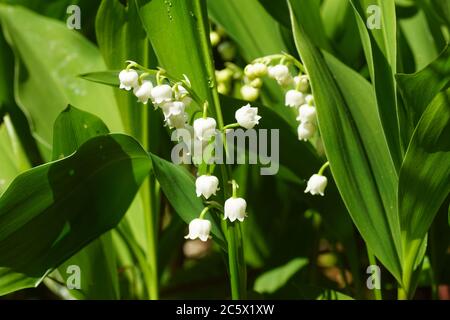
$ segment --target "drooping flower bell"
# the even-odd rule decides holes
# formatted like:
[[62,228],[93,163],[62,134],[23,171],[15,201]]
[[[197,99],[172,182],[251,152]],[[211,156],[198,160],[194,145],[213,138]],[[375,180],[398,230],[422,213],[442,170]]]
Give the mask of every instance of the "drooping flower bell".
[[174,90],[175,94],[175,99],[182,102],[187,106],[188,106],[191,104],[192,100],[187,89],[180,84],[176,84],[175,87],[176,89]]
[[176,114],[172,114],[166,118],[165,117],[165,122],[171,130],[173,128],[178,129],[185,128],[187,122],[188,116],[186,112],[181,112],[183,113]]
[[202,175],[197,178],[195,183],[196,189],[196,194],[198,198],[202,195],[207,199],[213,195],[215,195],[218,188],[219,182],[218,178],[212,175]]
[[241,222],[245,219],[246,215],[246,210],[247,204],[244,198],[232,197],[225,201],[224,208],[224,220],[228,219],[232,222],[236,221],[234,220],[238,220]]
[[131,69],[127,70],[123,70],[119,73],[120,89],[124,89],[128,91],[138,86],[138,78],[139,78],[138,74],[135,70]]
[[165,84],[160,85],[156,86],[151,90],[152,99],[154,104],[159,106],[161,104],[165,102],[169,102],[172,101],[172,89],[169,85]]
[[310,177],[310,178],[307,183],[307,186],[304,192],[306,193],[310,192],[313,196],[314,195],[320,194],[322,196],[324,195],[324,191],[327,185],[327,177],[319,174],[315,174]]
[[139,86],[135,87],[133,91],[135,95],[138,99],[138,101],[144,104],[147,104],[148,100],[151,98],[151,94],[153,86],[151,82],[149,81],[143,81],[143,83]]
[[285,99],[285,105],[289,107],[299,107],[303,104],[305,103],[305,98],[304,94],[299,91],[295,90],[290,90],[286,92]]
[[201,141],[208,141],[210,140],[212,136],[214,136],[216,129],[216,120],[213,118],[208,117],[206,118],[199,118],[195,120],[193,124],[194,132],[196,138]]
[[306,141],[314,136],[316,129],[315,125],[309,122],[303,122],[301,123],[300,123],[297,130],[298,134],[298,139],[301,140]]
[[258,108],[254,107],[253,107],[249,104],[246,105],[238,109],[235,113],[235,117],[238,124],[242,127],[246,129],[252,129],[255,125],[259,124],[259,120],[262,118],[258,114]]
[[272,66],[268,68],[268,75],[272,78],[278,81],[281,80],[282,80],[290,76],[288,67],[284,65],[280,64],[274,66]]
[[316,108],[307,104],[304,104],[300,106],[299,110],[299,114],[297,118],[296,119],[301,122],[309,122],[314,124],[316,121],[317,114],[316,112]]
[[304,93],[308,91],[309,87],[309,77],[306,75],[300,75],[302,76],[298,76],[294,77],[294,82],[297,89],[298,90]]
[[260,93],[259,89],[249,85],[243,85],[240,90],[240,92],[242,96],[243,99],[249,101],[254,101],[259,97],[259,93]]
[[207,241],[210,237],[211,226],[211,222],[209,220],[196,218],[192,220],[189,224],[189,231],[188,235],[185,236],[185,239],[189,239],[193,240],[198,238],[202,241]]
[[168,102],[161,104],[161,108],[166,119],[170,117],[172,115],[178,115],[184,113],[185,109],[185,105],[183,102],[179,101],[171,101],[169,102]]

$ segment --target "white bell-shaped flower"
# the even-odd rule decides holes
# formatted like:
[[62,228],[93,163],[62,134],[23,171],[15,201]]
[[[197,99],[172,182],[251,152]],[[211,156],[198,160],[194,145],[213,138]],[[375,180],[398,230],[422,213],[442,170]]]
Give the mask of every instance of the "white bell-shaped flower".
[[251,129],[257,124],[259,124],[259,120],[262,118],[258,114],[258,108],[256,107],[252,107],[248,104],[238,109],[235,113],[235,117],[238,124],[242,127],[246,129]]
[[185,239],[189,239],[193,240],[198,238],[202,241],[207,241],[210,237],[211,226],[211,222],[209,220],[196,218],[189,223],[189,231],[188,235],[185,236]]
[[123,70],[119,73],[120,89],[124,89],[128,91],[138,86],[138,78],[139,78],[138,74],[135,70],[131,69],[127,70]]
[[244,100],[251,101],[255,101],[259,96],[260,90],[249,85],[243,85],[240,90],[242,96]]
[[294,81],[296,88],[300,91],[304,93],[308,91],[309,87],[309,77],[306,75],[300,75],[302,76],[298,76],[294,77]]
[[304,94],[299,91],[295,90],[290,90],[286,92],[285,97],[285,105],[289,107],[299,107],[303,104],[305,103],[305,98]]
[[232,197],[225,201],[224,208],[224,220],[229,219],[232,223],[236,220],[238,220],[242,222],[244,220],[246,216],[246,210],[247,204],[244,198]]
[[180,101],[184,103],[187,106],[191,105],[192,99],[189,94],[189,93],[186,88],[179,84],[176,84],[175,96],[175,99]]
[[281,64],[277,64],[279,65],[272,66],[268,68],[268,76],[278,81],[282,81],[289,77],[290,77],[289,70],[287,66]]
[[208,141],[210,140],[212,136],[214,136],[216,129],[216,120],[213,118],[208,117],[206,118],[199,118],[195,120],[193,124],[194,132],[196,138],[201,141]]
[[180,129],[185,127],[187,122],[188,117],[187,113],[183,112],[182,113],[176,114],[172,114],[166,118],[165,117],[165,122],[167,126],[171,129],[173,128]]
[[197,178],[195,182],[196,190],[197,197],[200,197],[202,194],[207,200],[211,195],[215,195],[218,188],[219,182],[218,178],[212,175],[202,175]]
[[153,86],[151,82],[149,81],[143,81],[143,83],[141,85],[134,88],[133,92],[138,99],[138,101],[144,104],[147,104],[148,101],[151,97],[151,93]]
[[299,110],[299,114],[297,118],[296,119],[301,122],[306,122],[315,123],[316,121],[317,114],[316,112],[316,108],[307,104],[304,104],[300,106]]
[[301,140],[306,141],[314,136],[316,129],[315,125],[309,122],[302,122],[298,127],[298,139]]
[[169,85],[165,84],[161,85],[159,85],[154,87],[151,92],[152,97],[153,101],[154,104],[159,105],[165,102],[173,101],[172,100],[172,89]]
[[161,108],[166,119],[172,115],[176,115],[183,114],[185,110],[185,105],[183,102],[179,101],[172,101],[161,104]]
[[306,193],[310,192],[313,196],[314,195],[320,194],[322,196],[324,195],[324,191],[327,185],[327,180],[326,176],[324,176],[317,174],[313,174],[310,178],[307,183],[307,186],[304,192]]

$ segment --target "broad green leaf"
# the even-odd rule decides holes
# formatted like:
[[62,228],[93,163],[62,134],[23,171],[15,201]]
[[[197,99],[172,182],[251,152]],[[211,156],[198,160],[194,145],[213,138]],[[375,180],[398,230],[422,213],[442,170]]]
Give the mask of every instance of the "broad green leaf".
[[439,208],[450,192],[450,89],[447,89],[436,96],[425,110],[414,132],[403,163],[400,173],[398,196],[402,230],[407,241],[416,241],[424,238]]
[[17,174],[29,168],[29,164],[26,158],[24,151],[21,146],[9,116],[5,116],[3,123],[0,126],[0,164],[1,162],[0,171],[0,195],[5,191],[7,187]]
[[3,121],[3,116],[8,113],[25,153],[32,165],[40,164],[42,160],[35,141],[31,134],[27,119],[18,106],[14,98],[14,54],[6,41],[2,32],[0,32],[0,125]]
[[437,57],[441,48],[437,47],[435,42],[433,40],[433,33],[428,24],[425,14],[423,10],[419,10],[416,15],[399,21],[399,25],[406,38],[407,42],[411,48],[416,66],[416,70],[419,70],[423,68]]
[[51,271],[99,236],[117,225],[129,207],[140,185],[149,172],[151,164],[147,154],[134,139],[124,135],[114,134],[94,138],[85,143],[72,156],[31,169],[18,176],[0,198],[0,295],[23,288],[35,286]]
[[[65,282],[71,274],[66,272],[73,265],[79,266],[82,271],[81,284],[81,289],[77,290],[72,290],[69,292],[78,298],[91,299],[119,299],[119,287],[117,273],[117,267],[115,259],[115,251],[112,240],[111,234],[107,233],[94,241],[88,245],[68,260],[61,266],[58,269]],[[109,131],[105,124],[98,117],[78,109],[69,105],[58,117],[55,122],[54,128],[53,151],[53,160],[55,160],[69,156],[90,139],[102,135],[107,135]]]
[[312,41],[315,45],[332,53],[333,53],[333,50],[326,35],[324,25],[321,18],[320,11],[320,1],[299,0],[297,1],[291,1],[289,2],[293,9],[297,12],[301,12],[302,24],[306,31],[310,34],[314,34]]
[[351,0],[354,11],[370,74],[374,88],[379,112],[379,116],[383,125],[389,147],[389,152],[391,153],[397,172],[401,164],[402,154],[402,149],[400,139],[400,134],[395,81],[394,76],[396,72],[397,58],[397,51],[395,5],[394,0]]
[[255,280],[254,289],[257,292],[262,294],[265,293],[273,293],[285,285],[294,274],[304,267],[309,263],[308,259],[301,258],[297,258],[290,261],[284,265],[266,272],[261,275]]
[[57,118],[54,125],[53,152],[53,160],[55,160],[66,157],[74,152],[84,143],[93,137],[108,134],[109,130],[100,118],[69,105]]
[[78,74],[94,70],[104,70],[105,66],[97,48],[74,30],[69,30],[65,24],[36,14],[18,6],[10,6],[0,5],[0,20],[7,39],[14,51],[17,59],[16,90],[16,99],[29,117],[32,124],[34,137],[38,140],[40,149],[46,158],[50,158],[51,150],[52,129],[54,121],[61,111],[69,104],[81,106],[86,110],[102,118],[112,131],[121,131],[122,125],[117,107],[111,89],[87,82],[77,77]]
[[360,43],[358,30],[351,6],[348,0],[325,0],[321,7],[321,14],[322,20],[326,34],[338,54],[339,59],[347,64],[356,68],[360,68],[361,64],[360,59],[363,53],[361,42]]
[[[144,30],[140,21],[135,1],[129,1],[127,7],[118,1],[103,0],[98,11],[96,21],[96,32],[99,48],[105,60],[108,69],[123,69],[126,64],[126,60],[131,60],[147,67],[155,67],[156,63],[156,59],[148,41]],[[140,141],[144,142],[144,133],[145,129],[143,119],[147,118],[147,108],[137,101],[136,97],[132,93],[122,90],[116,89],[114,92],[122,117],[126,131],[131,134]],[[155,125],[150,125],[149,128],[160,127]],[[159,121],[159,117],[155,120]],[[155,137],[155,141],[159,140]]]
[[98,71],[86,73],[84,74],[80,74],[80,77],[86,80],[119,88],[120,83],[118,77],[120,70],[110,70],[108,71]]
[[[188,223],[199,216],[204,207],[201,198],[196,196],[194,178],[187,170],[182,167],[165,160],[151,153],[153,168],[156,177],[165,195],[174,209],[181,218],[183,220]],[[225,239],[216,215],[208,212],[205,217],[212,222],[212,229],[211,231],[216,241],[224,248],[226,248]]]
[[400,92],[405,102],[407,109],[407,113],[414,128],[416,126],[426,108],[436,95],[438,92],[447,87],[450,81],[450,48],[447,46],[437,59],[428,65],[428,66],[414,74],[397,74],[396,77]]
[[386,138],[378,121],[379,117],[372,88],[364,79],[328,54],[323,57],[321,52],[314,46],[303,26],[300,13],[291,7],[291,17],[296,44],[309,75],[317,109],[319,126],[332,173],[340,193],[353,220],[367,244],[396,278],[400,280],[400,263],[401,259],[400,230],[395,198],[397,181],[396,171],[387,146]]
[[435,8],[435,12],[442,20],[444,24],[446,24],[449,32],[450,30],[450,4],[448,1],[444,0],[430,0],[431,5]]
[[307,270],[306,269],[309,263],[308,259],[300,258],[295,258],[287,263],[265,272],[256,279],[253,290],[273,299],[281,299],[334,300],[352,300],[353,298],[338,291],[333,290],[311,285],[310,278],[304,279],[302,273],[306,274]]
[[182,80],[184,74],[188,77],[193,89],[201,100],[208,101],[210,112],[217,117],[219,126],[223,125],[220,113],[218,109],[218,94],[215,89],[215,72],[209,38],[209,26],[206,11],[206,1],[200,0],[173,0],[169,1],[161,0],[137,0],[140,17],[159,62],[159,66],[165,69],[173,76]]

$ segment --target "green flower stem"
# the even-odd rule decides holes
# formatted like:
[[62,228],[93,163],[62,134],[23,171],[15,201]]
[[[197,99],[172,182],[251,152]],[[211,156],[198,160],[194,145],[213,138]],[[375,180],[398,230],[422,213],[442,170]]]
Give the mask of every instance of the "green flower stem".
[[301,62],[299,61],[293,56],[284,52],[280,54],[276,54],[265,56],[261,58],[255,59],[254,62],[260,62],[264,63],[269,62],[273,60],[280,60],[281,65],[282,64],[286,62],[290,62],[294,64],[301,72],[306,73],[306,70]]
[[206,206],[202,211],[199,216],[199,219],[204,219],[204,217],[209,210],[211,208],[208,206]]
[[[371,251],[367,245],[367,253],[370,265],[377,265],[376,257],[375,256]],[[382,292],[380,287],[380,289],[376,289],[375,287],[374,292],[374,296],[375,300],[382,300]]]
[[205,120],[207,117],[208,111],[208,107],[209,105],[207,101],[206,100],[203,104],[203,112],[202,116]]
[[329,165],[329,161],[328,161],[323,165],[322,166],[319,170],[318,175],[323,175],[323,173]]
[[228,129],[240,127],[241,126],[237,123],[233,123],[231,124],[225,125],[223,128],[224,131]]
[[[143,184],[141,192],[144,210],[145,227],[147,238],[147,263],[151,271],[150,274],[150,282],[147,281],[148,298],[152,300],[157,300],[159,297],[159,290],[157,254],[158,216],[159,210],[156,178],[152,175],[150,175]],[[144,108],[143,117],[143,145],[147,151],[149,148],[148,123],[148,108]]]
[[243,253],[243,249],[242,234],[239,222],[231,222],[227,221],[227,229],[228,249],[229,265],[231,285],[232,300],[245,299],[246,297],[246,268],[245,261]]

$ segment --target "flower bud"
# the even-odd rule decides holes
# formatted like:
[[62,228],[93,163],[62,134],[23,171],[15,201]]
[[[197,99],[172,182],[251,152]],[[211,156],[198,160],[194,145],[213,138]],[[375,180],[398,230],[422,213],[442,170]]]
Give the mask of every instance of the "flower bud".
[[210,40],[211,44],[213,47],[217,45],[220,41],[220,36],[217,32],[213,31],[211,31],[210,34]]
[[300,92],[305,93],[308,91],[309,87],[309,77],[306,75],[300,75],[302,76],[298,76],[294,77],[294,82],[297,90],[302,91]]
[[244,100],[251,101],[255,101],[259,96],[259,89],[253,87],[249,85],[243,85],[240,90],[240,92]]

